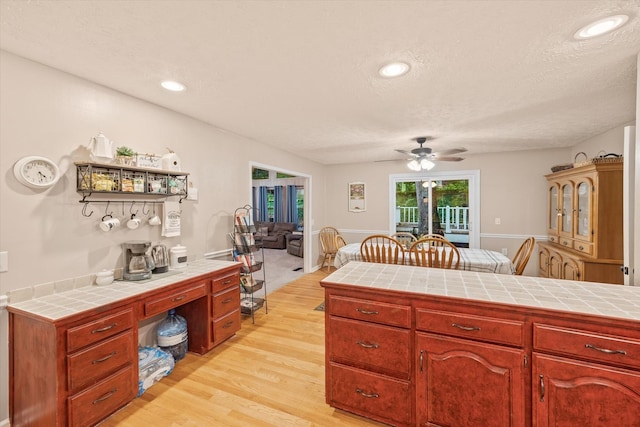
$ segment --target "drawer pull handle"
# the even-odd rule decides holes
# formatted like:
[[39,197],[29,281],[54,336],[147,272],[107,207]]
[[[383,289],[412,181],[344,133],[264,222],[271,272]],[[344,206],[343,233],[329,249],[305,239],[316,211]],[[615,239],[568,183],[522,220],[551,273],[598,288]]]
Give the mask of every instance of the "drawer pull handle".
[[423,372],[423,366],[424,354],[424,350],[420,350],[419,364],[420,372]]
[[113,323],[113,324],[100,328],[92,330],[92,334],[104,332],[109,330],[117,326],[117,323]]
[[94,405],[99,403],[113,396],[118,390],[118,388],[116,388],[108,392],[102,396],[94,400],[93,403]]
[[186,298],[188,296],[186,295],[182,295],[177,297],[176,297],[171,300],[174,302],[180,301]]
[[377,311],[370,311],[360,308],[356,308],[356,312],[357,311],[362,314],[369,315],[377,315],[380,313]]
[[375,393],[369,394],[358,388],[356,388],[356,392],[366,398],[379,398],[379,394]]
[[233,321],[229,321],[223,325],[223,329],[224,327],[225,329],[231,327],[234,323]]
[[233,299],[234,298],[229,298],[224,300],[223,299],[222,304],[226,304],[232,301]]
[[462,330],[469,331],[479,331],[480,329],[480,327],[470,326],[464,326],[456,323],[452,323],[451,326],[454,327],[458,328]]
[[585,249],[584,248],[581,244],[579,247],[579,251],[580,249],[581,251]]
[[231,279],[227,279],[229,280],[226,280],[222,283],[225,285],[231,283]]
[[545,387],[543,375],[539,375],[540,389],[540,402],[544,402],[545,391]]
[[627,355],[626,351],[622,350],[613,350],[602,348],[600,348],[591,344],[585,344],[585,348],[593,349],[607,354],[614,354]]
[[109,359],[118,353],[115,351],[113,351],[113,352],[99,359],[92,361],[92,364],[96,364],[101,363]]
[[379,348],[379,344],[371,343],[367,343],[360,341],[355,342],[362,347],[367,348],[371,348],[375,349]]

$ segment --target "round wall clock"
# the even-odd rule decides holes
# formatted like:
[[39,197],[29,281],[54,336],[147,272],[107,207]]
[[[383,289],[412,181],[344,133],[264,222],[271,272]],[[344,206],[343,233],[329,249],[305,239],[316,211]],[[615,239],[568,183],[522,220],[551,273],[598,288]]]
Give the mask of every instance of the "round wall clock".
[[51,160],[47,158],[39,156],[27,156],[17,161],[14,167],[14,174],[17,180],[22,184],[31,188],[38,189],[43,189],[51,187],[59,180],[61,174],[57,164]]

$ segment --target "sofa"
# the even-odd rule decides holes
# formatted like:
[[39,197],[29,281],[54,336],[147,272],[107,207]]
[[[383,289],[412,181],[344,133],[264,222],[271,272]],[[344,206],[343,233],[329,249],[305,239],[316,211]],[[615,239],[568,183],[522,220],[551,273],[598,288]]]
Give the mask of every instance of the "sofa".
[[266,222],[256,221],[255,226],[256,226],[255,241],[257,245],[264,248],[277,249],[286,249],[287,241],[286,237],[294,231],[297,230],[297,223],[279,222]]

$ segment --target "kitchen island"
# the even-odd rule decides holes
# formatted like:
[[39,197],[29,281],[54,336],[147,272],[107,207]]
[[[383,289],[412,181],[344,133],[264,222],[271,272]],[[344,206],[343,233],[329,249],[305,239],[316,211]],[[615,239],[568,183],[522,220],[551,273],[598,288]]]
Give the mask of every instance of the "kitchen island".
[[116,281],[109,285],[83,287],[9,305],[9,410],[11,426],[83,426],[94,425],[136,397],[138,389],[138,322],[166,312],[171,308],[187,319],[189,351],[203,354],[235,334],[240,328],[240,263],[207,259],[190,262],[186,268],[138,282]]
[[326,401],[332,406],[393,425],[448,426],[640,426],[640,289],[635,287],[616,287],[606,284],[451,270],[357,262],[351,262],[324,279],[326,310]]

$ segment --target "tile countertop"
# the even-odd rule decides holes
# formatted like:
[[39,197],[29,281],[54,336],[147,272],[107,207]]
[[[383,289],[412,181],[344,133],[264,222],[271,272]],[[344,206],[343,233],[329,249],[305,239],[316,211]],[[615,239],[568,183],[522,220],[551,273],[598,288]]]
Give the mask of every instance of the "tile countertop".
[[327,277],[322,281],[366,288],[371,288],[450,297],[565,311],[640,321],[640,287],[596,283],[511,275],[393,265],[370,263],[351,261]]
[[239,265],[238,262],[203,259],[191,262],[182,270],[173,270],[168,273],[153,275],[151,279],[139,281],[130,281],[116,280],[112,284],[99,286],[92,285],[16,303],[10,303],[8,306],[46,318],[55,320],[87,310],[150,291],[229,267]]

